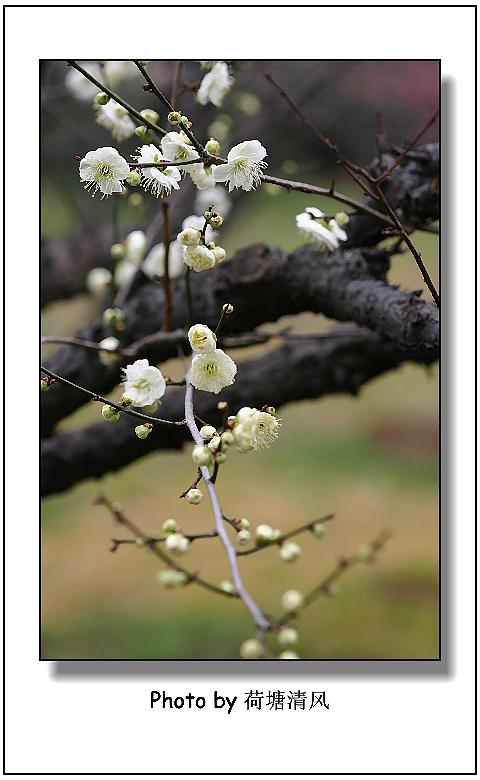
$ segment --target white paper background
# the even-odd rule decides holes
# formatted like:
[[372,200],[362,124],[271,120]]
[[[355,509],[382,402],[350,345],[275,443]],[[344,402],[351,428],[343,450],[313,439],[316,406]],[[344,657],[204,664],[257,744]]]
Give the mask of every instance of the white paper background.
[[[97,8],[80,7],[12,8],[6,9],[6,159],[7,195],[6,300],[7,332],[5,392],[7,399],[6,534],[6,772],[154,772],[273,772],[411,772],[456,773],[473,771],[474,641],[473,374],[474,292],[473,214],[474,74],[474,11],[473,7],[309,8],[146,8],[113,6]],[[38,488],[36,447],[38,267],[38,60],[73,57],[79,59],[145,57],[155,59],[249,59],[442,58],[443,79],[449,82],[450,138],[443,137],[452,157],[447,179],[450,235],[444,262],[451,268],[443,284],[445,346],[447,327],[452,336],[444,369],[450,374],[449,453],[455,492],[449,491],[449,574],[451,582],[449,673],[423,673],[375,674],[376,663],[364,663],[355,674],[331,674],[324,664],[310,665],[310,673],[257,674],[187,675],[188,667],[176,674],[54,676],[52,664],[38,661]],[[249,689],[326,689],[331,705],[330,711],[247,713],[237,705],[232,716],[215,710],[166,712],[149,709],[149,689],[209,696],[214,689],[242,698]]]

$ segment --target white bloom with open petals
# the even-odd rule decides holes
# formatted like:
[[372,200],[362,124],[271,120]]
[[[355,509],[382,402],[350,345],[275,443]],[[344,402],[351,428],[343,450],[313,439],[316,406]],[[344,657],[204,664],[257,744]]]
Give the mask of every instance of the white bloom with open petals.
[[111,99],[105,105],[96,107],[97,114],[96,119],[97,124],[110,130],[112,136],[117,142],[121,142],[134,134],[135,129],[135,125],[125,108]]
[[[179,163],[189,161],[198,158],[199,155],[183,134],[172,131],[163,136],[161,143],[161,147],[163,156],[167,161]],[[182,169],[182,165],[177,165],[178,168]],[[189,166],[185,166],[185,169],[188,170]]]
[[127,177],[130,171],[129,165],[116,149],[111,147],[102,147],[96,150],[88,152],[86,156],[80,161],[79,169],[80,179],[86,182],[85,189],[89,190],[93,188],[93,196],[100,189],[103,198],[115,193],[119,193],[123,191],[122,181]]
[[216,349],[216,337],[215,335],[208,326],[201,324],[196,324],[191,327],[188,332],[188,337],[191,347],[194,352],[203,354],[210,353]]
[[196,354],[192,360],[191,378],[190,379],[191,383],[196,389],[211,392],[217,394],[225,387],[233,384],[237,369],[233,360],[221,349],[216,349],[211,352],[204,354]]
[[185,264],[191,269],[196,272],[212,269],[215,265],[216,261],[214,253],[205,246],[200,244],[195,247],[185,246],[183,250],[183,259]]
[[[181,178],[179,170],[175,167],[161,169],[160,167],[141,168],[141,173],[142,185],[146,191],[150,190],[156,197],[162,197],[165,195],[169,195],[172,189],[179,189],[179,182]],[[138,149],[139,154],[135,156],[136,161],[141,164],[150,163],[161,163],[163,158],[159,149],[153,144],[144,145]]]
[[296,216],[297,227],[311,239],[316,242],[321,249],[332,251],[339,247],[339,241],[345,241],[348,237],[346,233],[338,224],[335,219],[326,220],[323,212],[314,207],[309,207],[302,213]]
[[188,172],[193,182],[199,190],[210,190],[214,188],[216,183],[214,176],[214,170],[216,166],[206,166],[202,163],[199,163],[188,166]]
[[217,182],[229,182],[229,192],[236,188],[241,188],[247,192],[253,189],[261,182],[262,169],[268,165],[263,161],[267,154],[266,150],[258,140],[245,141],[233,147],[229,152],[227,158],[227,163],[215,166],[214,171],[214,177]]
[[221,106],[226,95],[234,83],[234,79],[230,76],[227,64],[222,61],[217,61],[212,68],[203,78],[197,93],[197,100],[201,105],[205,105],[210,102],[219,108]]
[[125,375],[124,380],[124,394],[134,399],[134,406],[139,407],[149,406],[156,403],[164,395],[166,387],[166,382],[160,370],[154,366],[149,365],[148,359],[140,359],[122,369]]
[[235,446],[241,452],[260,451],[271,446],[278,437],[280,427],[280,423],[275,416],[267,412],[263,412],[254,408],[244,407],[238,412],[233,430],[233,434],[235,438]]
[[[142,266],[142,270],[148,278],[153,280],[158,277],[163,277],[165,273],[165,245],[161,243],[152,247],[143,262]],[[181,276],[184,270],[183,254],[182,247],[176,242],[171,242],[169,249],[168,261],[169,271],[169,278],[175,278]]]

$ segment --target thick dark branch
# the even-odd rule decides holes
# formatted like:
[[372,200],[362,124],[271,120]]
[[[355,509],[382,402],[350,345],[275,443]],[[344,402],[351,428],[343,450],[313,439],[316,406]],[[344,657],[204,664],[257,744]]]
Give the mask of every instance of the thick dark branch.
[[[362,385],[381,373],[395,368],[411,356],[393,344],[367,331],[362,332],[345,325],[343,335],[336,330],[336,335],[331,338],[311,337],[289,339],[280,347],[269,352],[264,357],[240,363],[236,383],[218,395],[196,392],[195,405],[199,417],[217,426],[221,424],[221,415],[216,406],[219,400],[227,400],[233,413],[245,405],[260,407],[267,404],[278,408],[289,402],[335,393],[357,394]],[[123,417],[116,425],[110,425],[102,421],[85,429],[59,433],[42,443],[42,494],[46,495],[64,490],[85,479],[101,477],[105,473],[118,470],[148,453],[158,449],[180,449],[189,437],[187,429],[175,426],[155,427],[147,439],[140,442],[134,433],[135,422]],[[179,420],[183,413],[184,389],[171,388],[167,392],[161,407],[162,416]],[[437,355],[432,352],[422,359],[426,363],[433,361]],[[53,397],[60,388],[54,385],[48,394]]]
[[[199,313],[202,322],[214,328],[223,303],[230,302],[236,309],[224,327],[224,336],[250,331],[265,322],[273,322],[284,316],[308,311],[323,314],[339,321],[354,321],[391,340],[413,360],[434,360],[438,355],[438,310],[412,293],[404,292],[388,284],[381,275],[388,265],[387,256],[370,249],[367,254],[355,249],[326,254],[310,247],[302,247],[289,255],[278,249],[255,245],[239,252],[233,260],[205,273],[191,275],[191,286],[194,311]],[[86,350],[66,346],[44,361],[48,369],[103,396],[111,391],[120,379],[119,365],[107,368],[102,366],[96,356]],[[124,346],[161,329],[164,321],[164,292],[155,285],[146,285],[124,306],[126,329],[119,336]],[[45,435],[51,432],[55,424],[84,403],[85,399],[72,389],[62,387],[42,395],[42,428]],[[188,319],[185,300],[184,279],[177,279],[172,285],[172,328],[181,328]],[[155,342],[145,346],[143,357],[159,363],[178,354],[176,342],[163,342],[159,344]],[[100,320],[78,332],[81,338],[97,342],[107,335]],[[372,270],[376,264],[379,278],[372,277]]]

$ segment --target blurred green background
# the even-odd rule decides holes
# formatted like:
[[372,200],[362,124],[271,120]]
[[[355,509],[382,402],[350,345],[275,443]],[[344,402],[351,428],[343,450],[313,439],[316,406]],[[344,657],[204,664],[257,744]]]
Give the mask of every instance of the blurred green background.
[[[408,364],[369,383],[357,398],[338,396],[294,404],[280,409],[283,425],[277,446],[260,455],[230,455],[217,486],[225,513],[249,518],[253,525],[265,522],[286,531],[329,512],[336,512],[323,540],[301,535],[302,556],[295,564],[284,564],[274,548],[240,560],[249,590],[267,611],[279,614],[281,593],[292,587],[307,592],[334,567],[339,556],[349,554],[387,526],[395,532],[375,564],[362,564],[345,573],[335,597],[321,598],[301,618],[299,653],[303,658],[368,659],[437,658],[438,652],[438,371]],[[122,535],[104,508],[93,506],[91,501],[100,490],[120,505],[147,532],[159,532],[164,519],[174,516],[188,533],[213,527],[207,500],[195,508],[177,498],[193,478],[191,461],[186,452],[151,454],[119,473],[79,485],[67,493],[45,499],[42,504],[42,658],[171,658],[180,659],[237,658],[239,645],[251,632],[251,620],[241,604],[213,596],[195,586],[167,592],[155,582],[160,563],[148,552],[129,545],[109,553],[109,538]],[[295,227],[295,215],[311,204],[331,210],[327,201],[264,186],[239,202],[222,230],[222,242],[230,257],[237,248],[259,241],[291,249],[302,243]],[[48,305],[43,314],[43,334],[69,335],[98,313],[97,305],[86,295]],[[85,195],[72,175],[70,199],[65,199],[45,179],[43,195],[43,236],[66,234],[76,229],[76,212],[71,200]],[[213,582],[229,577],[223,546],[217,539],[194,542],[184,563]],[[404,254],[394,257],[390,279],[408,290],[423,287],[412,256]],[[438,285],[438,241],[433,235],[413,235],[433,279]],[[315,332],[329,326],[324,317],[306,314],[294,319],[286,318],[270,328],[292,325],[296,331]],[[89,405],[61,423],[65,429],[98,420],[98,407]],[[314,171],[308,158],[293,177],[325,184],[329,177]],[[285,176],[281,159],[269,148],[270,172]],[[237,362],[260,352],[264,347],[230,352]],[[106,203],[98,205],[99,218],[108,221],[111,211]],[[355,194],[349,182],[339,180],[338,187]],[[165,371],[174,376],[180,370],[172,362]]]

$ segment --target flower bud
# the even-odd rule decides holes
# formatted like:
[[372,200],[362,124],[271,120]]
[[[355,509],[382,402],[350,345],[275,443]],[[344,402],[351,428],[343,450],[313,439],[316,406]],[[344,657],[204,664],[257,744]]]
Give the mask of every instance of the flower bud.
[[104,326],[114,328],[118,330],[123,329],[124,322],[125,320],[123,312],[120,308],[107,308],[103,313],[103,317],[102,317]]
[[111,256],[115,259],[121,259],[125,256],[126,248],[124,244],[116,243],[111,246],[110,251]]
[[211,250],[212,252],[215,248],[215,243],[212,241],[207,243],[207,248]]
[[139,439],[146,439],[150,433],[153,427],[151,424],[144,424],[135,427],[135,433]]
[[182,118],[182,115],[177,111],[173,111],[168,114],[167,119],[168,123],[172,125],[177,125],[181,122]]
[[112,279],[112,275],[109,269],[102,267],[95,267],[87,275],[86,283],[88,291],[93,295],[97,296],[101,296],[111,287]]
[[98,92],[94,99],[95,104],[100,105],[102,106],[107,104],[110,99],[109,95],[108,95],[104,92]]
[[219,585],[220,589],[227,593],[233,593],[235,592],[235,588],[233,584],[233,583],[228,580],[222,580]]
[[220,465],[226,462],[226,456],[225,454],[221,452],[217,452],[214,456],[215,464],[216,462],[219,466]]
[[186,228],[177,235],[177,239],[182,245],[194,247],[198,246],[201,236],[200,231],[194,228]]
[[222,447],[225,446],[227,447],[232,445],[235,441],[235,437],[234,436],[230,431],[225,431],[221,436],[221,441]]
[[281,604],[284,609],[289,612],[294,613],[298,611],[304,604],[304,598],[302,594],[297,590],[292,589],[285,592],[281,599]]
[[223,219],[221,215],[217,214],[213,214],[211,218],[210,219],[210,224],[212,228],[216,229],[220,228],[223,223]]
[[210,138],[205,145],[205,148],[208,153],[212,155],[218,155],[220,151],[220,146],[219,142],[215,139],[214,138]]
[[337,223],[339,226],[343,226],[349,223],[350,219],[348,214],[345,212],[340,212],[335,215],[335,219]]
[[47,378],[42,378],[41,381],[41,391],[44,392],[48,391],[50,386],[50,385]]
[[157,124],[157,123],[159,119],[159,115],[157,112],[152,109],[147,108],[140,111],[141,116],[147,121],[153,124]]
[[279,654],[278,658],[282,660],[299,660],[299,656],[294,651],[288,650]]
[[221,401],[217,403],[217,408],[219,411],[223,411],[227,409],[228,407],[228,403],[225,401]]
[[140,184],[141,180],[141,176],[139,172],[134,170],[133,170],[127,175],[126,180],[126,182],[131,186],[137,186]]
[[296,629],[289,627],[285,627],[280,630],[278,636],[278,640],[281,645],[285,646],[289,646],[297,644],[298,640],[298,633]]
[[149,143],[151,139],[151,135],[149,131],[148,130],[147,126],[143,125],[136,127],[135,131],[134,131],[137,136],[145,143]]
[[169,589],[186,584],[188,580],[188,576],[184,572],[178,571],[174,569],[166,569],[161,571],[157,575],[157,581],[164,587]]
[[116,409],[108,404],[104,404],[101,411],[103,418],[107,421],[111,423],[116,423],[120,418],[120,412]]
[[229,316],[233,313],[234,309],[233,305],[229,303],[227,303],[223,305],[222,310],[222,314],[225,316]]
[[143,196],[139,193],[132,193],[129,197],[129,204],[134,207],[138,207],[141,206],[144,200]]
[[240,656],[244,659],[255,659],[263,657],[264,649],[262,644],[257,638],[252,638],[243,642],[240,648]]
[[146,546],[146,542],[145,541],[142,537],[139,537],[135,539],[135,544],[138,548],[142,548]]
[[272,543],[273,542],[277,541],[281,535],[281,531],[278,529],[273,529],[271,539]]
[[186,115],[182,115],[181,118],[181,123],[186,125],[190,128],[191,127],[191,123],[187,116]]
[[181,555],[187,552],[189,545],[189,541],[186,537],[181,534],[177,533],[173,533],[166,538],[165,545],[168,551],[175,555]]
[[198,466],[206,466],[210,464],[212,458],[211,453],[207,447],[202,445],[198,445],[193,448],[192,455],[193,462]]
[[204,219],[208,221],[210,220],[212,216],[212,212],[206,210],[203,215]]
[[191,504],[196,505],[200,503],[203,499],[203,495],[202,491],[198,489],[192,488],[187,492],[186,497],[187,501]]
[[325,527],[323,523],[317,522],[312,527],[312,531],[313,533],[316,538],[322,538],[324,535],[326,531]]
[[99,347],[102,347],[98,354],[100,362],[107,367],[118,362],[119,357],[117,351],[120,345],[119,340],[113,336],[109,336],[99,342]]
[[297,559],[301,551],[301,547],[297,544],[293,542],[282,545],[280,552],[280,557],[283,561],[287,562],[291,562]]
[[213,426],[209,425],[205,425],[199,431],[202,438],[208,440],[217,435],[217,431],[216,430]]
[[121,398],[121,405],[125,407],[127,407],[131,406],[135,403],[135,399],[127,394],[125,393],[124,393]]
[[237,533],[236,539],[237,543],[241,546],[245,545],[250,541],[251,537],[250,531],[244,528]]
[[256,536],[257,542],[261,544],[265,544],[273,541],[274,535],[274,529],[270,526],[266,524],[260,524],[256,529]]
[[219,246],[215,246],[212,250],[215,258],[216,263],[222,263],[226,256],[226,252],[225,249]]
[[250,521],[246,518],[242,518],[239,520],[239,524],[240,528],[248,530],[250,529]]
[[219,449],[221,441],[221,437],[217,435],[213,437],[207,445],[208,449],[212,452],[214,452]]
[[177,524],[176,520],[172,519],[167,519],[163,524],[162,528],[165,533],[175,533],[179,528],[178,524]]

